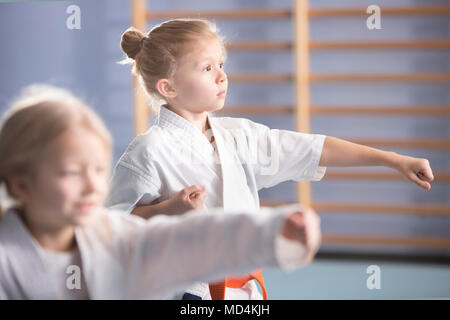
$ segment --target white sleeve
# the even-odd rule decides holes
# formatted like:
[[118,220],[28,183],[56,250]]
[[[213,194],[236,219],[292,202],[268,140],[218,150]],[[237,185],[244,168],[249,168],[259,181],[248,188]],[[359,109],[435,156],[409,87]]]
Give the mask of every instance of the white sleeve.
[[284,271],[291,271],[307,264],[308,252],[304,246],[298,242],[288,239],[280,234],[276,240],[276,257],[281,269]]
[[252,138],[248,139],[258,146],[254,149],[256,153],[255,170],[255,177],[258,190],[264,188],[273,186],[282,182],[291,180],[298,181],[317,181],[321,180],[325,173],[326,167],[319,166],[321,156],[324,142],[326,136],[315,134],[306,134],[298,132],[286,130],[271,129],[266,126],[249,121]]
[[[7,264],[6,257],[2,256],[1,251],[0,253],[0,259],[1,257],[0,264],[0,300],[8,300],[8,296],[6,293],[6,289],[7,287],[5,283],[6,279],[5,280],[6,274],[6,272],[5,272],[3,263]],[[0,249],[4,250],[2,249],[4,249],[0,244]]]
[[6,275],[5,268],[5,264],[7,264],[7,262],[5,254],[5,248],[1,243],[1,238],[0,240],[0,300],[7,300],[8,298],[5,289],[6,286],[4,282],[6,281],[5,279]]
[[[155,170],[149,172],[145,172],[123,161],[119,161],[113,172],[113,176],[110,182],[110,191],[105,204],[108,209],[124,211],[130,213],[138,203],[141,204],[150,204],[161,196],[160,192],[161,186],[159,178]],[[153,168],[148,165],[147,168]]]
[[2,285],[0,281],[0,300],[7,300],[7,297]]
[[125,241],[128,247],[128,256],[126,260],[129,264],[126,269],[128,273],[129,297],[141,297],[152,298],[171,295],[175,291],[184,289],[194,282],[203,281],[209,282],[221,279],[228,274],[242,274],[263,267],[278,266],[277,257],[275,251],[275,239],[280,232],[287,215],[299,209],[291,205],[273,209],[265,208],[255,213],[244,213],[240,212],[226,213],[218,209],[207,212],[190,212],[181,216],[157,216],[148,220],[138,228],[133,228],[130,238]]

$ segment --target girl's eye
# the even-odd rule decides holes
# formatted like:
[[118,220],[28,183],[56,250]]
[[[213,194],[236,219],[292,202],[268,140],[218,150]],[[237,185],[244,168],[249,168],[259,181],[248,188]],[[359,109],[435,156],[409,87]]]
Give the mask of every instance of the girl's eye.
[[61,173],[63,176],[75,176],[80,174],[80,171],[76,170],[65,170],[61,171]]
[[223,69],[224,67],[224,63],[220,63],[222,64],[219,64],[220,69]]
[[211,69],[212,69],[210,65],[209,65],[203,69],[206,71],[211,71]]

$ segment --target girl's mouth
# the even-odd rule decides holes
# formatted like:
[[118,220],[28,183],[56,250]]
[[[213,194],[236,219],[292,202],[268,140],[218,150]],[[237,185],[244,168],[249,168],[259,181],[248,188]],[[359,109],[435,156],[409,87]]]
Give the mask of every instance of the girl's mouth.
[[88,212],[97,206],[96,203],[92,202],[88,203],[80,203],[75,205],[75,208],[79,211],[83,212],[84,213]]

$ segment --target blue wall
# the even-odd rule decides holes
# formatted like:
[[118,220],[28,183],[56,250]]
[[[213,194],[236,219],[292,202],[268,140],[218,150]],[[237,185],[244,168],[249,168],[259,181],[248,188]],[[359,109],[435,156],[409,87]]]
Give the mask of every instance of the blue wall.
[[[132,121],[132,97],[129,67],[116,64],[123,58],[119,45],[121,33],[130,25],[130,6],[128,1],[113,0],[115,1],[98,0],[94,1],[50,1],[30,3],[0,3],[0,38],[1,42],[0,59],[0,110],[5,110],[11,98],[18,95],[20,88],[36,82],[45,83],[67,88],[84,99],[101,115],[114,135],[115,143],[115,160],[121,154],[133,136]],[[71,15],[65,12],[70,4],[77,4],[81,10],[81,30],[66,28],[66,20]]]

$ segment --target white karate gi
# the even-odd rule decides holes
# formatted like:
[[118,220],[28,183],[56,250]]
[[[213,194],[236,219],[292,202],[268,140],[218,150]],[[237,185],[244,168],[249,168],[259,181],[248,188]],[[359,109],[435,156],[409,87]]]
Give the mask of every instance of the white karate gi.
[[[321,135],[305,134],[292,131],[272,129],[243,118],[219,117],[208,116],[218,153],[205,135],[188,121],[163,106],[157,124],[153,126],[145,133],[136,137],[131,143],[116,165],[111,183],[111,190],[105,205],[112,209],[118,209],[130,212],[137,205],[152,204],[165,200],[185,187],[196,184],[205,186],[207,195],[204,208],[224,207],[225,211],[236,209],[243,210],[253,210],[259,208],[258,190],[289,180],[299,181],[306,180],[319,181],[325,173],[326,168],[319,166],[325,136]],[[210,300],[208,285],[200,284],[186,291]],[[254,283],[252,289],[260,296]]]
[[[171,217],[161,215],[149,220],[114,212],[100,212],[92,225],[76,228],[76,239],[82,262],[83,275],[90,299],[165,299],[172,296],[176,290],[181,290],[196,281],[206,281],[217,280],[229,273],[243,273],[262,266],[275,266],[279,263],[282,268],[287,269],[302,265],[305,259],[305,251],[300,249],[301,245],[291,248],[279,244],[281,227],[287,215],[298,208],[287,206],[273,210],[262,210],[257,213],[248,213],[222,214],[221,210],[206,212],[194,212],[183,216]],[[45,266],[34,239],[16,212],[10,209],[0,221],[0,299],[56,299],[60,298],[50,276],[51,272]]]

